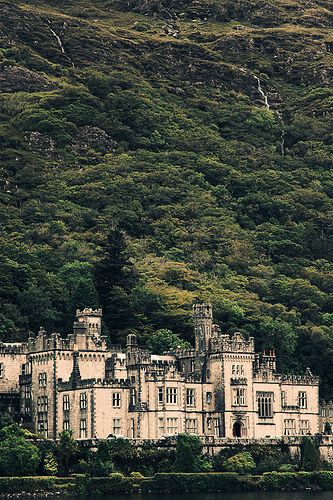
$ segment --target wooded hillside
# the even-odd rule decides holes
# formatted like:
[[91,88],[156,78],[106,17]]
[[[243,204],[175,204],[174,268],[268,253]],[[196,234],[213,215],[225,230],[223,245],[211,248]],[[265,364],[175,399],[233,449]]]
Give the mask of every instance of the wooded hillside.
[[[333,165],[332,126],[333,80],[333,9],[331,1],[319,0],[100,0],[0,1],[0,224],[0,340],[22,340],[41,326],[68,334],[76,307],[103,306],[106,326],[113,342],[123,341],[128,331],[137,331],[142,343],[151,343],[152,333],[164,328],[192,343],[191,304],[198,299],[213,303],[215,319],[227,333],[238,329],[255,337],[258,348],[276,346],[281,370],[302,371],[308,366],[323,379],[322,395],[333,398]],[[178,338],[165,331],[160,334],[176,342]]]

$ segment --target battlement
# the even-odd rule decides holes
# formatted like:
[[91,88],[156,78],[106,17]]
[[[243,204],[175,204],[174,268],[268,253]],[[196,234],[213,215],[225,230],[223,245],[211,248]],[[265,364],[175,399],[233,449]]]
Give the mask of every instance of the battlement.
[[91,316],[91,317],[95,316],[98,317],[102,317],[102,309],[100,308],[95,310],[91,308],[84,308],[82,311],[78,309],[76,311],[76,318],[83,317],[87,317]]
[[319,385],[319,381],[320,381],[319,377],[314,376],[308,368],[306,374],[302,375],[281,375],[281,380],[282,384],[301,385]]
[[248,339],[240,332],[235,332],[231,337],[228,335],[222,335],[220,339],[221,339],[220,344],[222,352],[229,352],[254,353],[254,340],[253,336]]
[[26,354],[27,352],[27,344],[25,343],[8,343],[0,342],[0,354]]
[[193,349],[185,349],[175,348],[170,350],[163,353],[166,355],[173,356],[179,359],[180,358],[194,358],[195,356],[195,350]]
[[199,318],[212,319],[213,317],[213,313],[212,306],[209,302],[208,304],[202,303],[197,303],[192,306],[193,313],[193,317],[195,318]]

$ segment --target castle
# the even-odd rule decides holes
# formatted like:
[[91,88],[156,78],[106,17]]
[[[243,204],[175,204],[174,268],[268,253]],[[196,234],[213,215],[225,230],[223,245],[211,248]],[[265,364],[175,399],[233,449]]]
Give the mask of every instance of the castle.
[[71,430],[74,438],[81,440],[122,436],[132,439],[157,439],[186,432],[206,437],[247,438],[259,439],[267,437],[296,436],[318,433],[319,429],[319,381],[308,369],[303,376],[283,375],[276,372],[276,358],[273,350],[259,354],[255,353],[254,338],[245,338],[239,331],[230,336],[223,333],[213,322],[212,306],[208,304],[194,304],[193,309],[195,348],[188,350],[175,349],[159,356],[139,347],[135,334],[128,335],[126,349],[108,345],[106,337],[102,335],[102,310],[87,309],[76,311],[73,333],[64,338],[57,333],[48,334],[42,329],[25,343],[0,344],[0,409],[19,413],[20,419],[36,433],[55,440],[62,430]]

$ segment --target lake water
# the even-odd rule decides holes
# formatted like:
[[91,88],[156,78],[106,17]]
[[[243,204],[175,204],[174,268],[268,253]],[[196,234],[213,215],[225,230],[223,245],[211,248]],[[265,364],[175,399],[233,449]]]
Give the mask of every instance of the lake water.
[[[111,500],[311,500],[333,500],[333,492],[316,492],[311,491],[307,492],[258,492],[238,493],[194,494],[190,493],[174,494],[156,494],[142,495],[138,494],[130,495],[111,495],[95,497],[96,499]],[[88,497],[64,497],[64,500],[82,500]]]

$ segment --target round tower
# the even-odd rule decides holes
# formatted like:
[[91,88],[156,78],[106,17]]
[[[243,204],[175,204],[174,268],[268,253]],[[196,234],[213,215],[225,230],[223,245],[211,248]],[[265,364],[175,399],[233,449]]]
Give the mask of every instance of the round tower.
[[81,323],[85,325],[85,328],[82,324],[82,330],[85,329],[86,333],[93,336],[98,338],[101,336],[102,318],[102,309],[98,309],[94,310],[91,308],[84,308],[86,309],[76,311],[76,322],[73,324],[76,325],[76,330],[80,330],[79,325]]
[[195,347],[196,351],[200,353],[208,350],[209,342],[212,335],[213,317],[212,308],[212,304],[198,303],[193,305],[193,319],[194,325],[195,343]]

